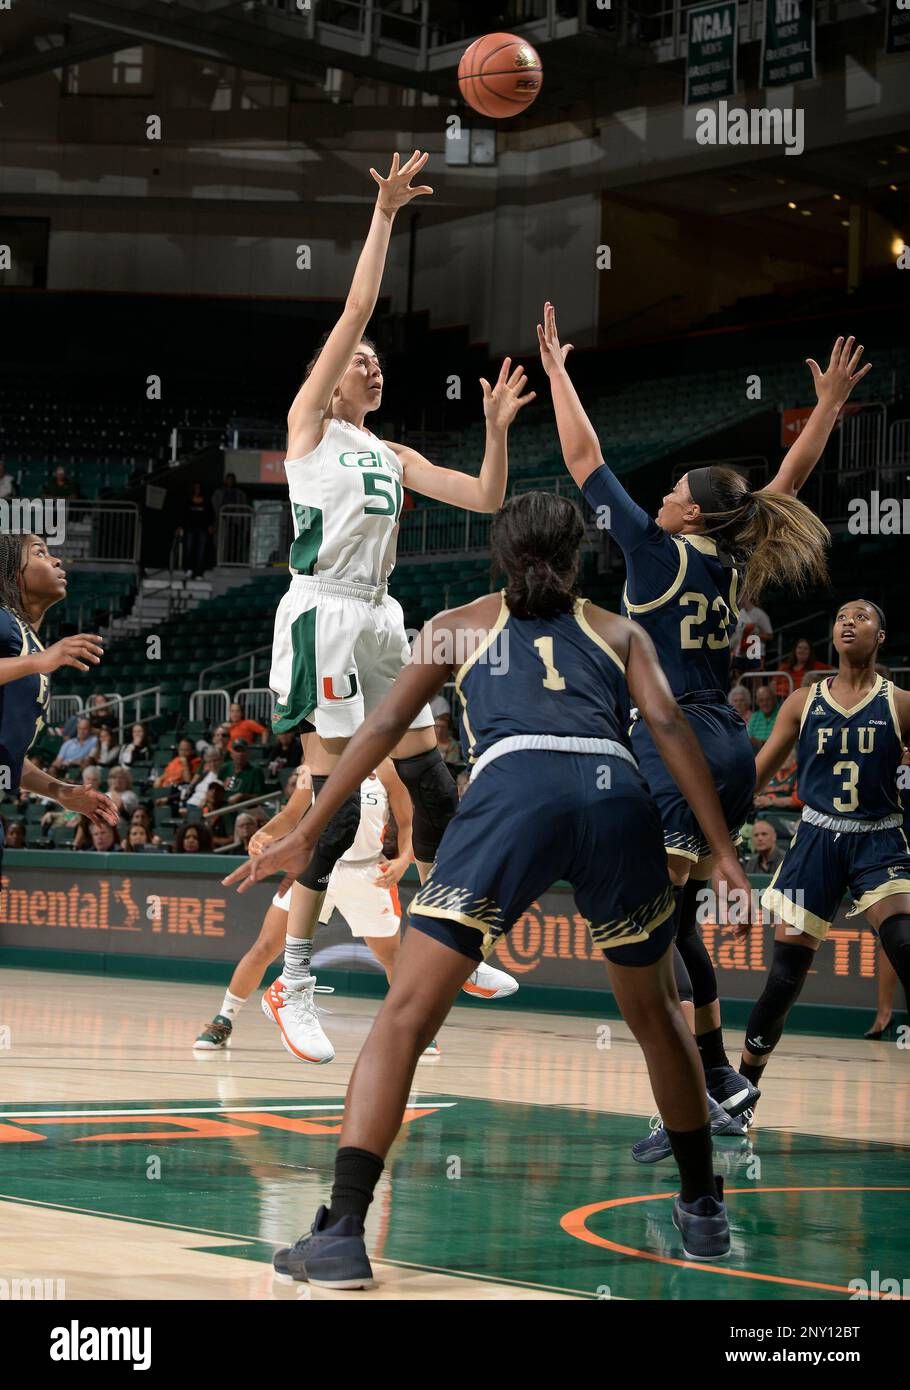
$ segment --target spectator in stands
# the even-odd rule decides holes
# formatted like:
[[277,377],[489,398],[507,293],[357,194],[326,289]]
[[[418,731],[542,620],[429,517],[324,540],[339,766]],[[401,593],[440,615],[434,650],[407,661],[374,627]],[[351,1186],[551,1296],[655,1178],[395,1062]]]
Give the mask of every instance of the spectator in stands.
[[796,767],[795,751],[770,780],[765,790],[754,799],[756,808],[777,807],[783,809],[801,808],[803,803],[797,798]]
[[258,742],[267,743],[268,732],[264,725],[246,717],[244,707],[236,700],[230,705],[229,728],[229,737],[232,744],[235,739],[242,739],[251,744]]
[[71,766],[85,767],[97,751],[99,744],[98,736],[93,733],[87,716],[80,715],[77,720],[75,736],[66,740],[59,749],[50,769],[51,773],[55,774]]
[[177,528],[176,535],[183,537],[183,565],[187,577],[199,578],[204,574],[207,564],[209,542],[214,533],[214,514],[211,504],[205,497],[201,481],[197,479],[192,482],[191,491],[184,510],[182,524]]
[[774,726],[779,708],[778,702],[774,692],[769,685],[760,685],[756,692],[756,707],[748,722],[748,730],[751,742],[756,751],[766,742]]
[[736,710],[747,725],[752,714],[751,698],[748,690],[742,683],[732,686],[727,698],[729,704]]
[[220,770],[223,760],[217,749],[211,748],[203,755],[202,764],[191,781],[189,794],[186,800],[186,806],[204,807],[207,789],[213,782],[220,781]]
[[230,761],[222,765],[219,776],[224,785],[229,805],[263,794],[265,790],[264,776],[261,768],[250,764],[249,745],[244,738],[232,739]]
[[46,498],[59,499],[66,499],[78,497],[78,488],[75,482],[68,477],[63,465],[58,465],[42,490],[42,496]]
[[212,738],[212,746],[220,755],[220,761],[222,764],[229,759],[230,751],[230,726],[227,724],[221,724],[214,730]]
[[179,827],[173,849],[174,853],[211,853],[213,849],[213,838],[209,826],[201,823],[189,823]]
[[793,690],[800,688],[804,683],[804,676],[808,673],[829,669],[825,664],[815,659],[813,647],[807,638],[803,637],[796,641],[791,651],[782,661],[781,669],[788,673],[792,681],[792,688],[785,678],[777,677],[775,682],[778,695],[782,700]]
[[76,851],[87,851],[93,849],[91,834],[91,824],[84,815],[79,815],[71,848]]
[[190,784],[202,760],[195,753],[191,739],[183,736],[178,742],[176,754],[168,763],[162,773],[151,784],[157,789],[167,788]]
[[150,843],[157,845],[161,845],[161,837],[155,832],[151,814],[146,807],[139,805],[130,818],[130,825],[138,824],[142,825],[146,832]]
[[26,849],[25,832],[24,827],[20,821],[12,821],[6,826],[5,835],[5,847],[8,849]]
[[136,722],[132,726],[130,743],[123,746],[120,751],[119,758],[121,765],[129,767],[134,762],[146,762],[151,760],[152,752],[146,727],[142,722]]
[[450,771],[463,767],[464,759],[460,745],[457,740],[452,737],[449,713],[435,716],[434,724],[437,746],[443,759]]
[[93,851],[108,853],[122,850],[119,828],[106,823],[90,824],[90,847]]
[[102,727],[107,727],[114,731],[118,726],[118,718],[104,694],[100,692],[95,692],[89,696],[85,711],[94,730],[99,733]]
[[127,849],[131,852],[141,852],[150,847],[150,841],[148,833],[144,825],[138,821],[130,822],[127,838]]
[[257,826],[255,818],[248,813],[242,813],[236,817],[233,840],[227,845],[226,853],[247,854],[249,841],[256,832]]
[[7,473],[5,463],[0,459],[0,500],[7,500],[11,498],[15,495],[15,483],[12,477]]
[[107,793],[115,803],[124,819],[129,819],[137,808],[138,804],[138,798],[132,787],[132,774],[130,769],[118,766],[112,768],[108,774]]
[[121,750],[120,746],[117,742],[115,732],[106,725],[102,725],[98,730],[99,747],[95,755],[95,762],[102,767],[119,766],[119,757]]
[[236,477],[233,471],[225,474],[223,484],[216,489],[212,496],[212,507],[217,525],[218,516],[223,506],[248,506],[248,499],[246,493],[238,487]]
[[745,671],[763,669],[767,642],[773,635],[770,619],[765,611],[756,606],[750,607],[743,606],[740,611],[738,620],[731,643],[732,657],[732,669],[735,677]]
[[215,848],[219,848],[232,842],[232,836],[228,831],[226,819],[217,813],[226,806],[226,796],[225,787],[221,781],[211,783],[206,792],[205,806],[203,812],[205,825],[209,828]]
[[303,753],[301,740],[298,734],[291,731],[280,732],[267,749],[268,769],[270,777],[276,778],[279,772],[289,768],[297,768],[303,760]]
[[762,819],[756,819],[752,827],[752,854],[746,862],[746,873],[773,874],[784,859],[784,852],[777,847],[777,832],[770,822]]

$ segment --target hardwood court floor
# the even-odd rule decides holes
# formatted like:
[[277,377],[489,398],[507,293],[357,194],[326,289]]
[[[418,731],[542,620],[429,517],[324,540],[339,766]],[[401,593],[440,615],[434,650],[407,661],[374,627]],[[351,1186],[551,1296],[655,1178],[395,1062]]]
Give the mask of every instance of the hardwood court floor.
[[[230,1052],[193,1054],[192,1040],[220,1003],[219,988],[6,969],[0,972],[0,1092],[0,1279],[63,1280],[67,1298],[484,1298],[846,1298],[850,1279],[899,1276],[910,1261],[910,1054],[892,1044],[793,1035],[784,1040],[771,1064],[757,1127],[748,1140],[719,1140],[716,1166],[725,1176],[733,1235],[732,1256],[719,1265],[686,1262],[670,1218],[675,1172],[671,1162],[642,1168],[628,1154],[654,1108],[641,1055],[624,1024],[588,1018],[501,1010],[477,1003],[458,1008],[440,1036],[442,1056],[421,1060],[406,1119],[368,1218],[368,1242],[379,1286],[371,1293],[354,1295],[273,1285],[269,1261],[274,1247],[300,1235],[328,1194],[345,1084],[378,1002],[330,996],[324,1024],[336,1047],[336,1060],[323,1067],[300,1065],[282,1049],[255,998],[241,1016]],[[733,1058],[740,1038],[730,1030],[726,1038]]]

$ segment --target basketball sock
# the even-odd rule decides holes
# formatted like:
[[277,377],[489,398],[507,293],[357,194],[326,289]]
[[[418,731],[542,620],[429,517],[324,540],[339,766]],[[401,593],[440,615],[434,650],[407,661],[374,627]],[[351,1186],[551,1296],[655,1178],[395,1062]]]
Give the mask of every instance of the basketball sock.
[[878,929],[881,944],[905,991],[907,1006],[910,1011],[910,914],[895,914],[884,921]]
[[335,1161],[334,1180],[326,1225],[332,1225],[346,1216],[353,1216],[363,1225],[368,1208],[373,1199],[374,1190],[383,1170],[383,1161],[375,1154],[358,1148],[347,1147],[338,1149]]
[[739,1068],[739,1073],[754,1085],[758,1086],[760,1082],[765,1067],[741,1061]]
[[718,1026],[710,1031],[694,1035],[705,1073],[712,1068],[731,1066],[724,1046],[723,1041],[722,1028]]
[[296,983],[309,977],[313,941],[312,937],[300,938],[287,935],[285,947],[284,964],[282,971],[282,976],[286,983]]
[[702,1126],[690,1131],[677,1131],[665,1130],[679,1170],[681,1183],[680,1196],[683,1202],[693,1202],[704,1196],[716,1197],[713,1164],[713,1156],[710,1121]]
[[225,994],[223,1002],[219,1011],[220,1015],[233,1021],[239,1014],[246,1000],[234,995],[228,990]]

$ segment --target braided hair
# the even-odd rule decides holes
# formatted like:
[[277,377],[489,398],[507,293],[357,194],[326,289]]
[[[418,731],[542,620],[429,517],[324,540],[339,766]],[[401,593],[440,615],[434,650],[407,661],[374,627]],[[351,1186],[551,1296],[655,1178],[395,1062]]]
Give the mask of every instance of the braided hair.
[[28,623],[28,619],[22,610],[21,574],[23,569],[23,551],[30,537],[2,533],[0,537],[0,605],[6,608],[22,621]]

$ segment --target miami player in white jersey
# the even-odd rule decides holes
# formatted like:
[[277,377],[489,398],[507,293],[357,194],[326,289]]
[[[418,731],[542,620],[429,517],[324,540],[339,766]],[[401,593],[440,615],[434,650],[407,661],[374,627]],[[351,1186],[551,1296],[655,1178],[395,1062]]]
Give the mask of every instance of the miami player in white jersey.
[[[401,909],[397,885],[412,860],[411,831],[411,802],[389,758],[360,785],[361,819],[354,842],[333,870],[319,919],[327,924],[336,908],[345,919],[353,936],[363,940],[384,970],[390,983],[400,944]],[[238,963],[218,1013],[195,1040],[194,1051],[211,1051],[229,1048],[236,1019],[251,993],[258,988],[267,969],[283,949],[290,921],[306,909],[306,893],[297,883],[284,894],[275,894],[256,942]],[[314,1001],[308,1013],[308,1028],[298,1027],[290,1038],[283,1025],[284,981],[280,975],[262,997],[262,1012],[278,1025],[285,1048],[300,1060],[325,1063],[334,1059],[334,1051],[320,1026]],[[252,837],[249,851],[255,855],[295,827],[312,802],[312,779],[305,765],[287,805]],[[481,962],[462,987],[470,996],[491,1001],[516,993],[519,984],[506,973]],[[398,829],[397,856],[386,860],[382,842],[391,811]],[[426,1050],[428,1054],[439,1055],[435,1039]]]
[[[276,614],[270,683],[276,694],[274,731],[299,730],[306,734],[305,753],[317,794],[353,734],[388,691],[409,655],[401,607],[388,593],[405,487],[458,508],[492,514],[502,505],[507,481],[507,432],[517,413],[535,394],[522,395],[528,378],[506,358],[495,386],[481,380],[487,443],[478,476],[437,466],[411,448],[378,437],[365,426],[366,415],[380,408],[384,376],[374,346],[364,335],[378,298],[392,227],[399,209],[433,189],[410,186],[429,158],[417,151],[403,166],[395,154],[387,179],[369,170],[379,189],[370,229],[341,316],[310,363],[288,416],[287,474],[295,537],[290,552],[291,583]],[[275,1011],[284,1038],[302,1053],[312,1052],[315,978],[310,971],[313,938],[332,870],[354,841],[360,819],[359,797],[353,794],[334,816],[300,882],[302,910],[289,914],[280,1006]],[[437,748],[429,706],[422,709],[390,755],[413,803],[413,850],[422,879],[429,871],[444,829],[457,807],[457,790]],[[325,1037],[315,1050],[332,1050]]]

